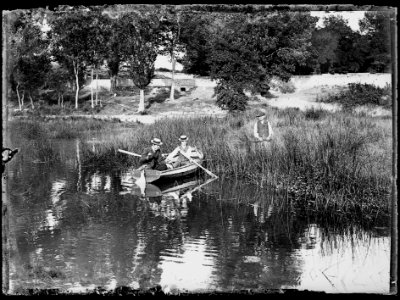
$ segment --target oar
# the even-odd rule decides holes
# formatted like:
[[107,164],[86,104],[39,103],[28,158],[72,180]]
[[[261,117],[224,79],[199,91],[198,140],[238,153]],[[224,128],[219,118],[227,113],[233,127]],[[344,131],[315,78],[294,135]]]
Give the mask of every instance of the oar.
[[218,176],[214,174],[210,171],[203,167],[198,163],[196,161],[189,157],[185,154],[183,152],[179,152],[184,156],[188,159],[188,160],[192,162],[202,169],[208,174],[211,176],[216,177],[214,178],[218,178]]
[[[133,152],[125,151],[127,150],[118,149],[118,153],[119,152],[130,155],[134,156],[141,157],[141,155]],[[161,155],[166,156],[168,155],[168,153],[164,153]]]
[[130,155],[134,156],[141,157],[141,155],[136,153],[131,152],[120,149],[118,149],[119,152]]

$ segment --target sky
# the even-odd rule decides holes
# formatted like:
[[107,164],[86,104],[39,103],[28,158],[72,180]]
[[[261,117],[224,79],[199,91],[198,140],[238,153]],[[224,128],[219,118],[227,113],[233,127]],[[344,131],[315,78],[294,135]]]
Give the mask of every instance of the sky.
[[363,18],[365,14],[365,11],[339,11],[341,12],[335,11],[328,11],[330,12],[322,11],[311,11],[311,16],[316,16],[320,18],[317,24],[317,26],[321,26],[323,21],[323,18],[332,15],[338,16],[339,15],[343,16],[344,19],[348,20],[348,24],[354,31],[358,31],[359,30],[359,26],[358,24],[359,20]]

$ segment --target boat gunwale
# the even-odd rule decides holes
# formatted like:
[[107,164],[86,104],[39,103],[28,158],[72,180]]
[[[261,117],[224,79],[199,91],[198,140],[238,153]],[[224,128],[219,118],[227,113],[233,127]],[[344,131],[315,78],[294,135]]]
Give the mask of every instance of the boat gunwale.
[[[199,167],[195,164],[193,163],[189,163],[189,164],[172,169],[165,170],[161,171],[161,175],[160,178],[169,176],[180,175],[183,173],[190,172],[197,170]],[[204,156],[204,155],[201,151],[200,154],[200,158],[194,160],[200,164],[202,164]]]

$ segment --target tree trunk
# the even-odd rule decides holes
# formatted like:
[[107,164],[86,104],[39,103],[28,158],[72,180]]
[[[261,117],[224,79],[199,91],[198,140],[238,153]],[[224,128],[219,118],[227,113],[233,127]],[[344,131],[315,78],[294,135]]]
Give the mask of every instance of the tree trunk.
[[24,102],[25,92],[24,90],[22,96],[21,100],[22,108],[24,106]]
[[170,99],[172,102],[174,99],[175,82],[175,80],[174,82],[175,66],[175,57],[173,53],[171,54],[172,64],[171,81]]
[[64,103],[63,94],[61,94],[61,107],[64,107]]
[[76,153],[77,157],[78,173],[77,187],[77,191],[81,191],[82,183],[82,171],[80,155],[80,143],[79,139],[76,139]]
[[21,98],[19,92],[19,88],[18,90],[19,86],[19,84],[18,82],[16,89],[18,99],[19,109],[21,112],[22,108],[22,103]]
[[61,96],[59,92],[58,95],[58,106],[61,106]]
[[140,113],[144,111],[144,89],[140,89],[140,98],[138,112]]
[[29,92],[29,96],[31,103],[32,109],[36,108],[34,106],[34,105],[32,97],[30,93]]
[[111,76],[111,90],[109,90],[113,93],[117,92],[116,91],[116,85],[117,77],[118,76],[115,75]]
[[78,75],[79,73],[78,68],[78,64],[74,62],[73,61],[74,69],[75,76],[76,82],[76,86],[75,103],[75,108],[78,109],[78,102],[79,86],[79,79]]
[[94,104],[93,91],[93,82],[94,72],[92,67],[91,74],[91,82],[90,86],[91,92],[91,107],[94,108]]
[[101,102],[101,98],[99,101],[98,98],[98,69],[96,69],[96,105],[98,104],[98,100],[99,102],[100,107],[102,106]]

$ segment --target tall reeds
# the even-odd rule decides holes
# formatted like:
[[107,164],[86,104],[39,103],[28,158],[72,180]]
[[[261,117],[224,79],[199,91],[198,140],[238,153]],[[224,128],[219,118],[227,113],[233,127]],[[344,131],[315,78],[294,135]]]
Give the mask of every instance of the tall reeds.
[[164,142],[161,151],[166,154],[179,144],[178,137],[183,134],[189,135],[190,143],[205,152],[207,168],[221,176],[242,179],[261,186],[272,185],[285,190],[303,207],[307,207],[312,210],[357,211],[366,211],[367,206],[372,213],[387,212],[391,180],[391,129],[390,120],[367,117],[359,117],[341,112],[337,113],[303,112],[292,109],[284,110],[275,110],[271,109],[268,114],[268,118],[274,128],[275,134],[274,139],[266,145],[252,142],[252,119],[249,113],[219,119],[210,117],[166,119],[158,121],[151,125],[135,128],[118,136],[113,135],[96,149],[97,155],[91,154],[88,147],[87,156],[102,158],[110,163],[124,160],[137,167],[138,159],[133,157],[128,161],[126,155],[118,153],[116,149],[123,149],[137,153],[142,153],[145,147],[149,147],[151,138],[158,137]]
[[[101,166],[108,169],[132,166],[138,166],[138,158],[119,153],[118,148],[140,154],[150,145],[150,140],[154,137],[161,138],[164,144],[160,150],[164,153],[170,152],[179,144],[178,137],[183,134],[189,136],[189,144],[197,147],[205,153],[206,167],[221,177],[240,179],[264,187],[268,185],[284,191],[293,200],[292,204],[302,209],[323,212],[348,213],[367,213],[372,216],[388,212],[391,186],[392,152],[392,127],[390,119],[364,116],[357,116],[343,112],[329,113],[316,110],[303,112],[293,109],[280,110],[268,108],[267,117],[274,130],[274,138],[266,144],[254,143],[252,138],[254,119],[250,112],[225,117],[221,119],[210,117],[162,119],[150,125],[138,125],[115,134],[121,124],[110,125],[98,124],[94,121],[91,127],[93,132],[100,130],[100,143],[96,144],[95,151],[90,143],[83,143],[82,159],[85,165]],[[53,125],[55,137],[62,126],[70,128],[85,127],[80,121],[69,125]],[[35,127],[31,127],[30,134],[34,136]]]

